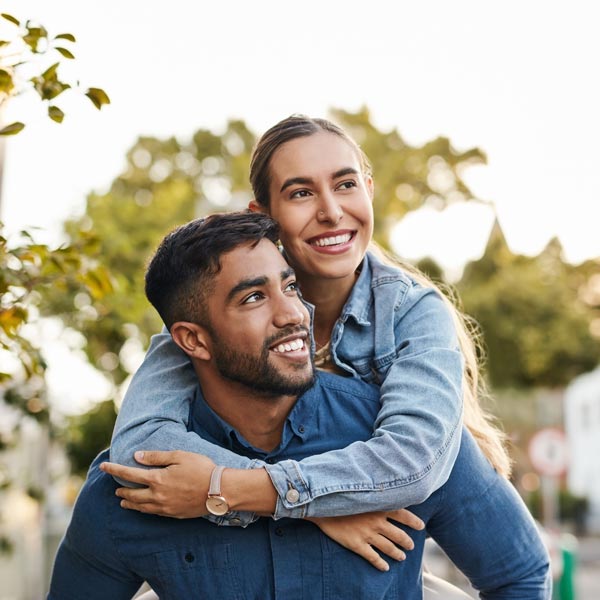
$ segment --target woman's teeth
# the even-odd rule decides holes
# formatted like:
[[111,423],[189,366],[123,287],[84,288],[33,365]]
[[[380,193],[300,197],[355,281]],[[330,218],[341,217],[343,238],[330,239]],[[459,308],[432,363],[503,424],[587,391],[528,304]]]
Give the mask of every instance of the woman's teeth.
[[312,241],[313,245],[319,246],[321,247],[335,245],[344,243],[348,242],[351,238],[351,233],[346,234],[340,235],[323,238],[318,239],[313,242]]

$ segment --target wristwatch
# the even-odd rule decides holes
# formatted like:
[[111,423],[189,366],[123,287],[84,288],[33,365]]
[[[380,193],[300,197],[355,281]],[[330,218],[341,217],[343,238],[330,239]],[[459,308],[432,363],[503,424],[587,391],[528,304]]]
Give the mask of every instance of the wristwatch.
[[226,499],[221,494],[221,480],[222,474],[226,467],[224,466],[216,466],[213,470],[211,475],[206,506],[207,510],[212,514],[216,516],[223,516],[229,512],[229,505]]

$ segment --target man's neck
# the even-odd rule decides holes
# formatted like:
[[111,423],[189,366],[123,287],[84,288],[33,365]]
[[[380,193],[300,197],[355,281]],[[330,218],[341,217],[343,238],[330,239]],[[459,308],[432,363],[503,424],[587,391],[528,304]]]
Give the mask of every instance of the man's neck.
[[213,411],[237,431],[253,446],[264,451],[272,451],[280,444],[286,419],[297,400],[297,396],[267,396],[240,384],[226,380],[220,377],[202,372],[200,383],[204,399]]

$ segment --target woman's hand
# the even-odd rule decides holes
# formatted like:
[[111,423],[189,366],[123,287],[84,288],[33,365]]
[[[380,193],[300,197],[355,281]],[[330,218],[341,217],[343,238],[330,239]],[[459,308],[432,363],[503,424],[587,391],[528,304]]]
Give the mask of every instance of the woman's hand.
[[307,518],[312,522],[316,524],[326,535],[341,545],[362,557],[378,569],[382,571],[389,571],[389,564],[377,553],[375,549],[395,560],[400,561],[406,558],[406,553],[397,546],[411,551],[414,547],[414,542],[406,532],[396,525],[390,522],[389,518],[417,530],[424,529],[424,524],[417,516],[405,509],[400,509],[395,511],[366,513],[346,516],[322,518]]
[[194,518],[208,514],[205,504],[208,493],[210,477],[215,465],[210,459],[205,456],[183,451],[150,451],[134,453],[136,459],[140,464],[164,467],[150,470],[124,466],[108,462],[103,463],[99,466],[103,471],[124,480],[148,486],[144,488],[133,488],[121,487],[116,490],[116,495],[122,498],[121,507],[142,512],[177,518]]

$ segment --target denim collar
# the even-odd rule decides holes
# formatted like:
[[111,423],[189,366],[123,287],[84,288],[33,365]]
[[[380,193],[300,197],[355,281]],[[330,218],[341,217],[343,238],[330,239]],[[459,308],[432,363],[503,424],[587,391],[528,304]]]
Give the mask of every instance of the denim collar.
[[244,450],[244,454],[253,457],[267,458],[276,456],[283,452],[294,435],[303,440],[314,425],[317,403],[322,394],[319,374],[317,372],[314,385],[299,398],[287,417],[282,434],[282,439],[280,445],[270,452],[254,447],[234,428],[220,417],[206,402],[198,387],[191,411],[194,424],[193,430],[201,435],[206,434],[222,447],[233,451]]

